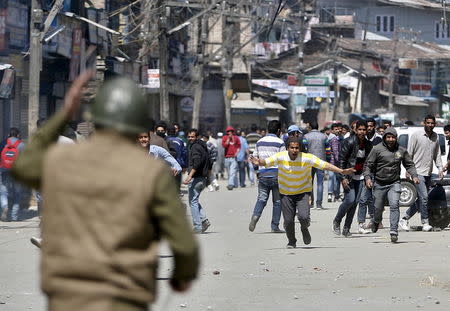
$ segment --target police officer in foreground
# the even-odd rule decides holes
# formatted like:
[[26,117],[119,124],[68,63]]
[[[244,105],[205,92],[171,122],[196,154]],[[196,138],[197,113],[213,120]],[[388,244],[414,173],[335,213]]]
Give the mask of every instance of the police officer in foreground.
[[135,144],[136,134],[146,131],[147,107],[141,91],[132,81],[124,78],[116,78],[109,81],[100,89],[91,111],[98,132],[89,140],[76,145],[58,145],[54,144],[79,107],[82,88],[91,77],[93,73],[84,73],[74,82],[65,99],[64,107],[35,134],[15,163],[13,173],[17,179],[32,187],[43,191],[44,203],[42,218],[42,243],[41,282],[43,291],[48,295],[49,311],[63,310],[104,311],[116,310],[125,311],[147,311],[147,304],[155,299],[155,284],[159,239],[166,239],[174,255],[174,267],[170,283],[175,291],[186,291],[198,272],[198,248],[180,201],[175,183],[167,166],[162,162],[152,158]]

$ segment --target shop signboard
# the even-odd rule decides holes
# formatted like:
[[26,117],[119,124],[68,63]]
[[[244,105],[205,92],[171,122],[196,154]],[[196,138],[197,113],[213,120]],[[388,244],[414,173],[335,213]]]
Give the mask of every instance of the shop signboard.
[[160,73],[159,69],[148,69],[148,82],[147,87],[150,88],[159,88],[160,86]]
[[304,85],[309,86],[327,86],[329,85],[329,81],[328,77],[307,76],[306,76],[305,75],[304,81]]
[[410,83],[410,95],[416,96],[419,97],[427,97],[431,96],[432,84],[430,83],[425,83],[419,82],[421,83]]

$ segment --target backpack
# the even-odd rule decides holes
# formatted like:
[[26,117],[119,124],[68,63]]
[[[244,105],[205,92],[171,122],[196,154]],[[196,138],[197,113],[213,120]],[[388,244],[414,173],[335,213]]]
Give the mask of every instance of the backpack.
[[1,153],[1,162],[0,167],[8,169],[12,169],[11,168],[19,153],[18,148],[19,145],[22,141],[18,139],[16,141],[14,144],[11,144],[10,138],[8,138],[6,144]]

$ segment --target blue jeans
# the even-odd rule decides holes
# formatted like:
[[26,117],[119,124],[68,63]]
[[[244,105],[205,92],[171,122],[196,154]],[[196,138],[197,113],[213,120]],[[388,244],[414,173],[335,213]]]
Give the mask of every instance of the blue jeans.
[[374,222],[378,224],[382,222],[382,215],[386,199],[387,198],[389,202],[390,210],[390,234],[398,234],[398,225],[400,217],[399,202],[400,201],[401,187],[400,182],[394,182],[396,183],[385,185],[380,185],[375,182],[373,192],[375,199],[375,207]]
[[431,177],[429,176],[424,176],[420,175],[418,176],[420,183],[415,185],[417,191],[418,197],[417,199],[406,212],[405,219],[409,219],[413,216],[420,210],[422,224],[428,222],[428,192],[430,187]]
[[247,162],[243,161],[238,161],[237,164],[238,162],[239,177],[239,181],[240,187],[245,187],[245,179]]
[[258,192],[257,201],[252,215],[260,217],[267,203],[269,196],[271,190],[272,194],[273,207],[272,214],[271,229],[278,229],[281,216],[281,202],[279,190],[277,177],[260,177],[258,185]]
[[370,218],[373,220],[375,208],[374,205],[374,198],[372,189],[368,189],[364,183],[363,187],[359,202],[358,215],[358,223],[364,223],[366,218],[366,214],[368,210]]
[[[314,178],[316,174],[317,176],[317,190],[316,205],[320,205],[322,204],[323,196],[323,189],[324,175],[324,171],[319,169],[313,168],[312,169],[312,180],[314,185]],[[312,201],[314,201],[314,192],[313,190],[311,194],[312,196]]]
[[236,160],[236,158],[225,158],[225,167],[228,173],[228,186],[237,187],[236,181],[235,180],[238,168],[238,164]]
[[337,176],[338,175],[331,171],[328,171],[329,180],[328,181],[328,194],[334,194],[335,197],[338,198],[340,193],[340,184]]
[[254,167],[252,163],[250,162],[248,162],[247,165],[248,177],[250,181],[250,182],[252,185],[255,184],[255,176]]
[[0,188],[0,201],[2,210],[7,209],[10,201],[12,206],[11,211],[10,219],[13,221],[18,221],[19,219],[20,203],[22,191],[21,186],[16,182],[13,179],[9,172],[2,172],[1,175],[2,182]]
[[202,223],[206,218],[206,214],[199,201],[199,197],[206,185],[206,178],[202,177],[195,177],[189,184],[188,192],[189,196],[189,203],[191,211],[191,214],[193,222],[194,230],[202,230]]
[[344,200],[339,207],[338,211],[335,217],[334,221],[340,224],[345,215],[346,219],[344,224],[344,228],[350,229],[356,209],[357,205],[359,201],[363,186],[363,180],[352,180],[349,184],[349,188],[343,190],[345,195]]

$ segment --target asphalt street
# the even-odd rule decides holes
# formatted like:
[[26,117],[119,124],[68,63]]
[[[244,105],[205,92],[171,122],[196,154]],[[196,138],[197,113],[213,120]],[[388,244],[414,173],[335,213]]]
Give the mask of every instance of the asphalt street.
[[[229,192],[222,182],[220,192],[202,192],[201,201],[212,224],[206,234],[197,235],[201,246],[202,264],[199,278],[187,294],[174,294],[169,289],[167,281],[171,273],[171,253],[164,244],[161,248],[158,301],[151,310],[219,310],[228,311],[297,310],[328,310],[336,307],[340,310],[450,310],[450,231],[432,232],[400,232],[398,244],[390,244],[388,229],[381,229],[377,234],[357,235],[355,222],[352,229],[353,236],[349,238],[337,237],[331,232],[331,223],[338,207],[337,203],[324,203],[325,210],[312,210],[312,221],[311,225],[312,243],[308,246],[303,246],[297,222],[297,249],[286,249],[287,240],[284,234],[270,234],[271,202],[266,208],[253,234],[247,230],[257,191],[256,187],[240,188]],[[39,289],[39,250],[29,243],[29,237],[38,233],[38,218],[34,218],[18,223],[0,223],[0,311],[45,310],[45,299]],[[388,225],[388,215],[385,211],[383,224]],[[420,224],[416,218],[410,223]]]

